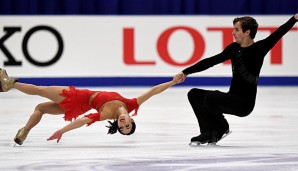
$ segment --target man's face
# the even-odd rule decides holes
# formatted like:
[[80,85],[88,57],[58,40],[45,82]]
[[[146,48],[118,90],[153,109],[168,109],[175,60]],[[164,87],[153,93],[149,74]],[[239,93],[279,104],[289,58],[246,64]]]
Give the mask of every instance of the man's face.
[[236,22],[234,25],[234,29],[232,33],[236,42],[240,44],[242,44],[243,43],[246,38],[247,40],[247,36],[249,36],[249,30],[248,30],[245,32],[243,32],[240,21]]

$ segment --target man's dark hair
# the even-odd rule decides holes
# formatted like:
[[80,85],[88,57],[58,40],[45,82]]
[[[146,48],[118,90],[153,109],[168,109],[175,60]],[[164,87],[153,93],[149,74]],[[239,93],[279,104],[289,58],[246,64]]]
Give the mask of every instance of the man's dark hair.
[[237,23],[239,21],[241,25],[242,31],[244,32],[248,30],[250,30],[250,36],[253,40],[255,37],[257,32],[258,26],[259,26],[257,22],[254,18],[247,16],[243,17],[238,17],[233,20],[233,24]]

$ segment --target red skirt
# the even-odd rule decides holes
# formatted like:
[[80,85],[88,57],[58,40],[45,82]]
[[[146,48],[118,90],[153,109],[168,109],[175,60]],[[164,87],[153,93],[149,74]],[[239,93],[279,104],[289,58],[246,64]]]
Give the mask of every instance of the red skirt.
[[80,89],[76,89],[72,86],[70,86],[68,87],[71,89],[67,90],[64,89],[60,95],[66,98],[59,103],[59,106],[65,111],[64,120],[67,121],[72,121],[72,120],[77,118],[79,115],[83,114],[92,109],[92,107],[89,103],[90,96],[95,92],[85,89],[78,90]]

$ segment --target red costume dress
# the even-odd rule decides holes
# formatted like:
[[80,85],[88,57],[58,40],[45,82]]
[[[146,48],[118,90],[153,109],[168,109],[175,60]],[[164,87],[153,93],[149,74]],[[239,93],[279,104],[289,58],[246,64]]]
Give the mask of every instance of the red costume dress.
[[119,94],[115,92],[110,92],[102,91],[97,94],[93,99],[90,105],[89,103],[90,97],[95,93],[99,91],[92,91],[85,89],[77,89],[73,86],[69,86],[70,90],[63,90],[61,94],[60,95],[66,98],[60,102],[59,105],[63,110],[64,108],[65,114],[64,119],[67,121],[72,121],[72,119],[76,119],[79,115],[83,114],[88,111],[92,109],[95,109],[99,112],[95,113],[93,113],[83,116],[90,118],[92,121],[86,125],[88,126],[95,122],[100,120],[100,111],[99,111],[103,104],[104,104],[109,101],[116,100],[122,101],[126,106],[128,110],[128,114],[129,113],[135,109],[135,113],[131,116],[135,116],[139,107],[138,103],[136,98],[130,99],[125,98],[123,97]]

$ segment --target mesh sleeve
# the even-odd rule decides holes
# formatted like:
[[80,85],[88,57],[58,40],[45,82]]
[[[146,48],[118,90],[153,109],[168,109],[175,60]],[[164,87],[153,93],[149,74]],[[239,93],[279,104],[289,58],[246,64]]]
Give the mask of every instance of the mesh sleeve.
[[90,121],[92,122],[90,122],[86,125],[89,126],[95,122],[98,121],[100,121],[100,113],[93,113],[83,116],[86,117],[92,120]]

